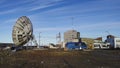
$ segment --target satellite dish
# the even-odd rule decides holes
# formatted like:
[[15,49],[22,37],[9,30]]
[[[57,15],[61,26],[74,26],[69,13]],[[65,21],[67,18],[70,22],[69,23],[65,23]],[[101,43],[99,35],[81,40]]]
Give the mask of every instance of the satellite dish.
[[29,18],[25,16],[23,16],[19,18],[16,22],[13,28],[12,34],[12,38],[15,45],[18,46],[22,46],[28,42],[29,42],[30,39],[33,39],[33,29],[32,24]]

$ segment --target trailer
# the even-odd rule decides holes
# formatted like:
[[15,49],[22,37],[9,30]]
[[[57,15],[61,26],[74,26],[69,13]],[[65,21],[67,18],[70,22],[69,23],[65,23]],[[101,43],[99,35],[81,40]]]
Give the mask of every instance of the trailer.
[[120,38],[114,38],[114,48],[117,48],[115,49],[120,48]]

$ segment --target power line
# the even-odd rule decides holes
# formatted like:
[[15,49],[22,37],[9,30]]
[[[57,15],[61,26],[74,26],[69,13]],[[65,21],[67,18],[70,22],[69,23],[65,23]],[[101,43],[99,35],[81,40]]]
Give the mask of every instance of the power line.
[[109,34],[107,35],[110,35],[109,31],[105,31],[107,33]]

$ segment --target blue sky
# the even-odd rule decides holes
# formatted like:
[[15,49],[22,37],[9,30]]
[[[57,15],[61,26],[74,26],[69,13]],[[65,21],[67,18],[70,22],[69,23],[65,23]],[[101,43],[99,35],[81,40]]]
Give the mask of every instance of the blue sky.
[[[46,44],[50,42],[56,43],[56,39],[55,38],[57,33],[61,32],[63,38],[63,34],[64,32],[73,28],[76,30],[80,32],[81,36],[82,37],[86,37],[95,38],[100,36],[104,37],[109,33],[105,32],[107,31],[111,34],[116,35],[114,36],[120,37],[120,0],[0,0],[0,38],[0,42],[13,42],[12,39],[12,29],[17,19],[22,16],[26,16],[29,17],[33,25],[34,30],[34,34],[37,40],[38,40],[38,36],[40,31],[41,33],[41,40],[42,44]],[[73,22],[73,27],[72,26],[72,20]],[[73,17],[73,21],[72,19]]]

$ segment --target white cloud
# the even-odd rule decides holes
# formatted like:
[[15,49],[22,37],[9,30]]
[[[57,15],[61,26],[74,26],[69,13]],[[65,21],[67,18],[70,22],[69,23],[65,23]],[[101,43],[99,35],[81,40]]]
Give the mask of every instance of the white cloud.
[[6,29],[9,31],[10,29],[10,32],[12,28],[16,22],[17,18],[15,18],[11,19],[1,20],[2,24],[1,22],[1,30]]
[[[29,11],[27,12],[32,11],[33,11],[45,8],[56,5],[57,4],[62,1],[64,0],[21,0],[16,3],[14,5],[13,3],[5,4],[1,4],[0,7],[2,9],[9,7],[9,8],[9,9],[3,10],[5,11],[0,11],[0,16],[2,14],[6,14],[11,13],[16,11],[16,8],[18,10],[22,10],[20,11],[24,10]],[[6,2],[3,0],[1,1],[0,2],[1,3]],[[17,6],[15,8],[12,6]],[[25,5],[20,5],[23,4]],[[10,8],[10,6],[11,8],[10,10]],[[19,5],[21,6],[18,6]]]
[[33,8],[31,8],[27,11],[33,11],[45,8],[56,5],[57,4],[62,1],[64,0],[50,0],[52,1],[47,0],[41,1],[43,0],[39,0],[31,4],[35,4],[31,7]]
[[[111,29],[115,29],[119,28],[120,22],[101,22],[103,23],[93,24],[95,23],[81,24],[79,25],[78,23],[78,25],[73,27],[73,28],[78,30],[79,31],[84,31],[84,30],[88,31],[92,31],[96,30],[94,31],[99,30],[97,31],[101,30],[105,30],[104,31]],[[71,29],[72,27],[71,26],[67,27],[61,27],[63,26],[59,27],[52,27],[48,28],[50,27],[42,28],[36,28],[34,29],[36,33],[37,32],[44,31],[42,32],[47,31],[66,31]]]
[[6,10],[4,11],[0,11],[0,15],[8,14],[13,13],[19,10],[20,9],[15,8],[15,9]]
[[6,0],[0,0],[0,4],[4,3]]
[[37,6],[33,8],[32,8],[28,11],[32,11],[41,9],[46,8],[54,5],[43,5],[41,6]]
[[61,8],[52,9],[48,11],[44,11],[49,14],[52,13],[54,16],[54,14],[60,16],[68,15],[69,13],[69,15],[72,14],[70,15],[74,14],[78,15],[79,13],[79,15],[85,13],[93,12],[98,11],[102,11],[100,10],[104,11],[109,10],[107,11],[118,9],[120,9],[120,7],[118,6],[116,1],[109,2],[108,0],[107,1],[102,0],[98,1],[93,1],[80,4],[76,4],[72,5],[72,4],[67,6],[59,7]]
[[9,24],[8,23],[16,22],[17,18],[13,19],[10,19],[3,22],[5,23]]
[[95,30],[99,30],[100,29],[101,30],[114,29],[118,28],[120,24],[120,22],[99,22],[101,23],[97,23],[93,24],[95,23],[90,23],[82,25],[76,26],[78,29],[79,30],[80,29],[93,30],[94,31]]
[[[0,4],[1,2],[0,7],[0,8],[5,9],[6,8],[15,6],[15,7],[19,5],[19,7],[23,6],[21,4],[29,5],[28,4],[35,1],[36,0],[20,0],[14,3],[15,2],[6,4],[8,2],[7,0],[0,0]],[[11,1],[10,0],[10,2],[11,2]],[[24,6],[24,8],[25,8],[25,7]],[[5,4],[4,4],[4,3],[5,3]]]
[[65,31],[71,29],[68,27],[64,28],[66,27],[58,27],[60,28],[56,27],[57,28],[53,27],[50,27],[52,28],[45,27],[47,28],[35,28],[35,32],[39,32],[43,31],[41,32],[48,31]]
[[21,0],[22,3],[26,3],[33,2],[36,0]]

